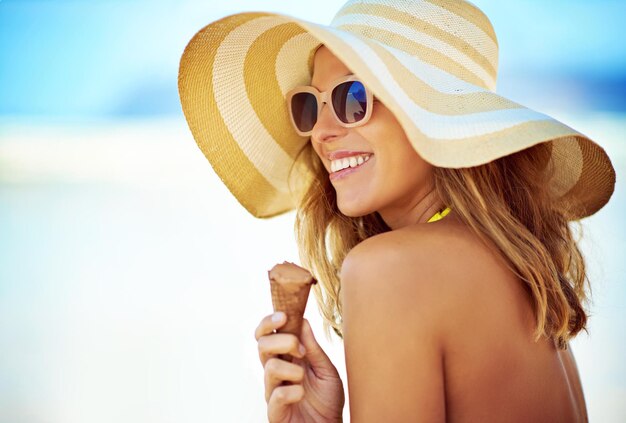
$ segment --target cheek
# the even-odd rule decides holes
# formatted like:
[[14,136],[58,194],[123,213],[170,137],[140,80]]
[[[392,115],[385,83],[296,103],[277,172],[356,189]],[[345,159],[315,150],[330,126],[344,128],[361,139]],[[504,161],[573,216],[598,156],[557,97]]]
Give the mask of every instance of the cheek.
[[405,172],[407,167],[418,162],[422,162],[421,158],[416,152],[408,140],[405,133],[398,123],[392,119],[381,119],[373,121],[362,128],[361,134],[369,143],[377,157],[380,166],[384,167],[386,171],[395,172]]
[[366,139],[372,146],[376,150],[391,150],[396,153],[400,154],[402,150],[412,150],[412,146],[409,143],[405,133],[398,121],[389,110],[379,103],[378,102],[372,112],[372,116],[367,124],[361,127],[357,127],[362,137]]
[[432,177],[432,165],[423,160],[410,143],[400,125],[387,124],[389,125],[374,125],[363,132],[363,136],[369,140],[377,157],[377,167],[382,177],[379,181],[389,189],[403,191],[410,190],[429,182]]

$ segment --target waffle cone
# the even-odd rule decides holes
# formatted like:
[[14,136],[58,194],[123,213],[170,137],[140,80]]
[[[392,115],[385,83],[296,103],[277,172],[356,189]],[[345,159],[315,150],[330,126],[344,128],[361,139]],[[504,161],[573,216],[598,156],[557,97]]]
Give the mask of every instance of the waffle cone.
[[308,299],[310,288],[316,281],[307,270],[300,267],[292,263],[284,262],[273,267],[268,273],[271,288],[272,300],[274,311],[281,311],[285,313],[287,317],[287,323],[276,331],[279,333],[289,333],[299,337],[301,333],[304,313]]
[[271,280],[271,289],[274,311],[281,311],[285,313],[287,317],[287,323],[276,331],[280,333],[288,333],[300,336],[303,321],[303,317],[309,294],[310,288],[310,284],[297,286],[285,286],[276,281]]

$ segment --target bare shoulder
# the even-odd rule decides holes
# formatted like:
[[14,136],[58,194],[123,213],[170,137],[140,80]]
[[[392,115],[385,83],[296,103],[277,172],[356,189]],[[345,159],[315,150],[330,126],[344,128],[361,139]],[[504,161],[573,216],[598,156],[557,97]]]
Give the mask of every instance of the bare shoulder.
[[[511,273],[503,257],[491,243],[483,240],[460,222],[447,222],[441,221],[434,224],[422,224],[387,232],[370,238],[357,245],[349,252],[342,265],[342,280],[349,283],[353,275],[361,278],[365,275],[385,275],[386,280],[393,279],[394,289],[399,289],[407,294],[420,292],[440,296],[460,295],[467,304],[467,294],[480,292],[480,288],[491,289],[490,281],[512,277]],[[420,302],[420,297],[412,300]]]
[[344,260],[340,274],[343,332],[351,420],[362,422],[395,421],[445,421],[445,395],[441,345],[436,320],[431,312],[415,304],[415,300],[419,295],[419,289],[415,289],[413,281],[424,278],[423,274],[415,273],[414,256],[407,251],[416,251],[409,237],[399,231],[394,231],[370,238],[353,248]]
[[[546,339],[535,342],[533,336],[535,320],[530,297],[522,282],[507,264],[504,257],[491,242],[482,239],[462,224],[451,220],[400,229],[369,238],[352,249],[345,259],[341,271],[341,294],[344,340],[351,411],[361,422],[382,421],[390,415],[392,421],[508,421],[515,415],[518,421],[572,421],[576,403],[580,414],[584,416],[584,399],[579,388],[574,399],[569,388],[578,378],[573,358],[556,353],[553,344]],[[491,419],[485,418],[487,409]]]
[[378,421],[393,414],[400,421],[445,421],[445,392],[443,358],[448,339],[456,336],[454,332],[465,329],[458,325],[474,312],[482,291],[487,291],[490,284],[483,279],[497,279],[506,274],[507,269],[490,248],[463,226],[451,222],[444,225],[442,221],[435,224],[419,225],[389,232],[369,238],[352,249],[344,260],[341,271],[341,294],[344,340],[352,416],[360,416],[365,421]]
[[385,260],[424,259],[433,266],[437,267],[444,266],[450,269],[452,260],[457,267],[472,263],[476,260],[486,260],[492,257],[486,244],[466,226],[459,222],[445,222],[441,221],[434,224],[425,224],[415,225],[377,235],[367,239],[357,245],[351,250],[346,258],[348,267],[350,260],[359,260],[369,256],[375,256]]
[[[403,318],[432,320],[439,326],[432,328],[442,336],[458,337],[468,330],[466,325],[455,325],[469,317],[487,331],[494,321],[507,317],[514,309],[519,314],[515,317],[520,323],[528,321],[528,308],[519,302],[524,300],[523,287],[493,243],[483,240],[460,222],[443,220],[434,224],[422,224],[395,230],[372,237],[355,246],[349,253],[343,263],[341,273],[343,296],[354,290],[372,290],[371,294],[381,296],[389,301],[389,305],[404,310],[409,314]],[[482,313],[478,316],[475,309],[481,309]]]

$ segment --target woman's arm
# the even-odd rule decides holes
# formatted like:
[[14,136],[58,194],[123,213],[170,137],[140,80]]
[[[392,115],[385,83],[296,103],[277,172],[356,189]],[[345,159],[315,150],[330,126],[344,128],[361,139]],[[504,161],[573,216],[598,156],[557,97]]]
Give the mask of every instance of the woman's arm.
[[[413,243],[404,244],[401,237],[389,234],[368,239],[353,249],[344,260],[341,273],[344,340],[351,420],[354,423],[383,422],[445,422],[445,401],[443,355],[440,322],[444,318],[445,300],[439,291],[440,287],[433,282],[427,247],[420,255]],[[414,262],[421,256],[423,263]]]

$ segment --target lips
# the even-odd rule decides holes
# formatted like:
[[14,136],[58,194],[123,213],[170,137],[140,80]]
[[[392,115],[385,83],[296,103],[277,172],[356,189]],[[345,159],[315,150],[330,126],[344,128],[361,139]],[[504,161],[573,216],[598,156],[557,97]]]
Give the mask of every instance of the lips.
[[[345,167],[346,168],[339,167],[340,170],[334,171],[329,172],[329,179],[332,181],[336,181],[346,177],[351,174],[359,171],[363,168],[367,167],[373,158],[373,154],[369,153],[365,156],[368,160],[362,159],[357,162],[355,166]],[[336,166],[334,164],[339,162],[343,160],[348,160],[347,158],[343,158],[343,159],[331,162],[336,169]],[[355,156],[350,156],[353,161]],[[365,157],[360,155],[359,157]]]
[[361,151],[360,151],[338,150],[340,151],[334,151],[327,154],[327,157],[329,161],[331,161],[346,158],[353,156],[364,155],[372,154],[371,152]]

